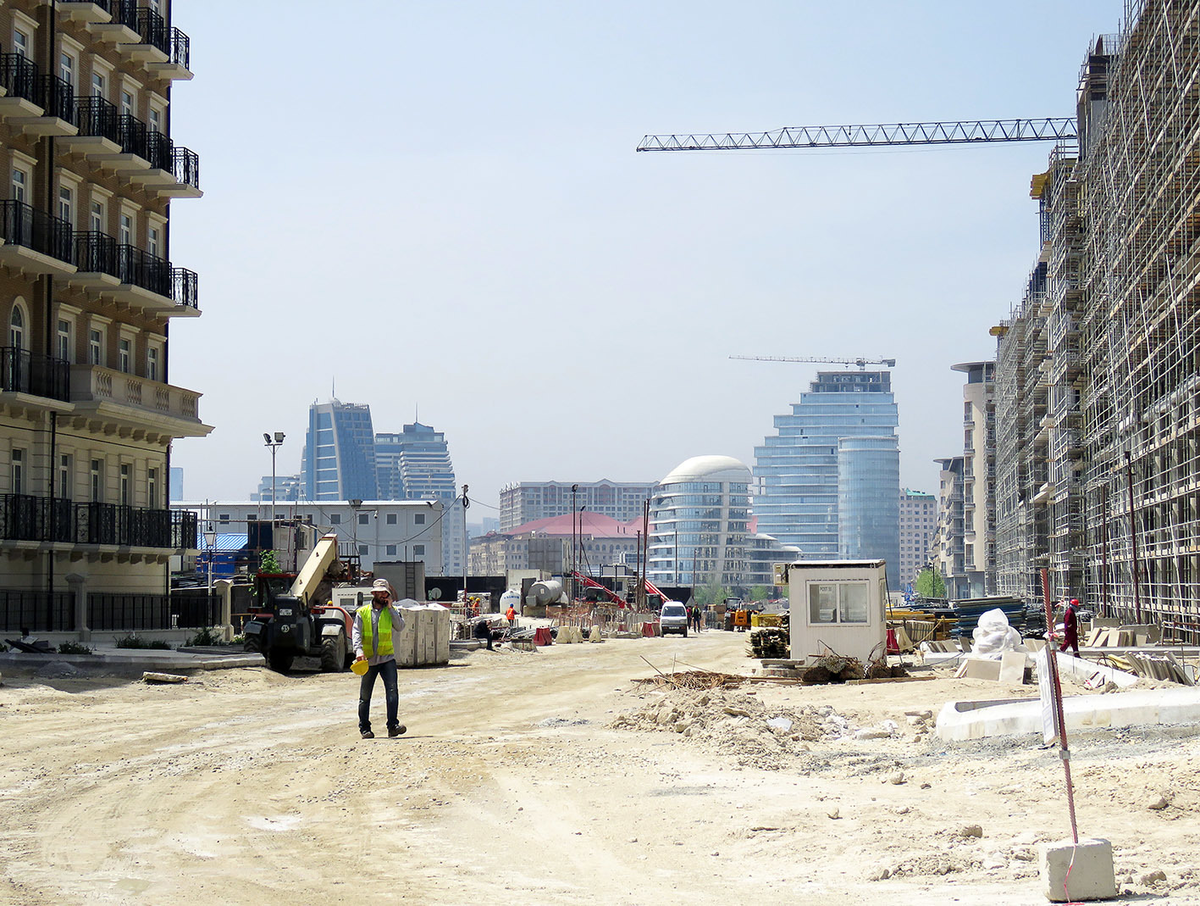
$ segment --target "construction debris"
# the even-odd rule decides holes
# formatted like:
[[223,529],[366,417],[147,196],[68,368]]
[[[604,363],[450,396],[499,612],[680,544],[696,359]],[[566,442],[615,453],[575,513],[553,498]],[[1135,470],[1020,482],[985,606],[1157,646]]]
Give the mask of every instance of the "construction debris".
[[143,672],[142,679],[144,683],[165,684],[177,684],[187,682],[188,677],[184,675],[179,675],[151,672]]
[[667,674],[659,673],[654,677],[634,679],[634,682],[651,684],[659,687],[668,686],[695,691],[709,691],[715,689],[727,689],[736,688],[744,683],[747,678],[742,676],[698,670]]
[[855,657],[836,655],[819,656],[803,671],[802,678],[805,684],[816,684],[837,683],[866,678],[866,672],[861,661]]

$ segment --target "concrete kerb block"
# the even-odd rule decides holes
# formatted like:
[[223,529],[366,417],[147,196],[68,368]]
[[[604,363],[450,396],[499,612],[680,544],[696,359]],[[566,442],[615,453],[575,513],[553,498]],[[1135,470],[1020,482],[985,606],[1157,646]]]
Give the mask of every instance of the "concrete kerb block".
[[1117,893],[1111,843],[1105,838],[1080,839],[1078,845],[1069,840],[1041,844],[1039,848],[1040,873],[1045,895],[1050,902],[1084,901],[1114,898]]

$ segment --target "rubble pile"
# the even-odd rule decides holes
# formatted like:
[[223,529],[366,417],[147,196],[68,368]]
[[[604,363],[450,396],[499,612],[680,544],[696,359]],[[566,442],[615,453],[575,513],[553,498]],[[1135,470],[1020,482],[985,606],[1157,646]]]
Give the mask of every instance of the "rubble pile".
[[789,630],[785,628],[764,627],[753,629],[749,636],[750,656],[761,659],[787,659],[790,655],[790,645]]
[[697,744],[731,758],[740,766],[773,769],[795,767],[795,760],[809,751],[809,743],[853,736],[853,729],[847,719],[828,706],[805,706],[801,708],[766,707],[753,696],[716,688],[706,691],[671,688],[634,710],[622,713],[611,724],[612,728],[675,733],[693,739]]

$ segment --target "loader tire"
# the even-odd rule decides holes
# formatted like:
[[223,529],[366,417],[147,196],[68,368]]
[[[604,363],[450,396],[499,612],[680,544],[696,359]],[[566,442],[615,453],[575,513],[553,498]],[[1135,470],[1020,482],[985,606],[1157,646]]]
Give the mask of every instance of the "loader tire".
[[287,650],[283,650],[273,649],[268,652],[267,657],[269,667],[274,671],[282,674],[286,674],[290,671],[294,657],[294,652]]
[[340,672],[345,669],[346,661],[346,643],[344,634],[339,633],[336,637],[328,637],[322,640],[320,662],[322,672]]

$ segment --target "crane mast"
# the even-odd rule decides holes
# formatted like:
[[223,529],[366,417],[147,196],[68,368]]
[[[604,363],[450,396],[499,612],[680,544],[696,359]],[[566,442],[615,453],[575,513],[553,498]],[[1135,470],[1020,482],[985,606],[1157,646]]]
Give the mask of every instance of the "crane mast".
[[645,135],[637,147],[637,151],[656,151],[796,149],[868,147],[898,145],[926,145],[1045,141],[1069,141],[1077,139],[1077,123],[1073,118],[1007,119],[885,124],[784,127],[778,130],[752,133]]

